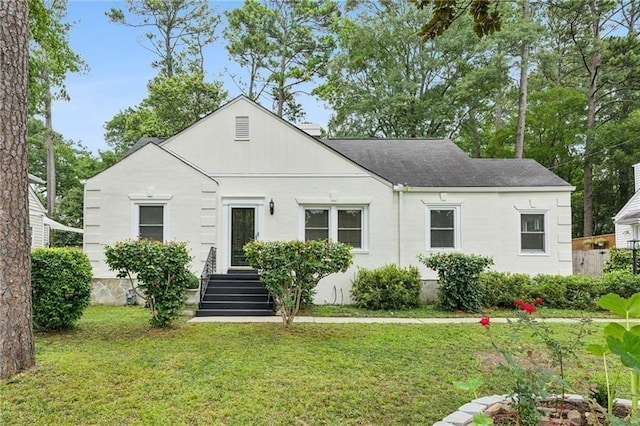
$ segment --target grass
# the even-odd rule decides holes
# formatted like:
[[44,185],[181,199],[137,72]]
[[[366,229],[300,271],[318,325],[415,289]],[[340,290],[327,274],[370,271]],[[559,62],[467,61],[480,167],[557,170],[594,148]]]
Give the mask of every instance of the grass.
[[[434,304],[424,304],[417,308],[398,311],[399,310],[369,310],[357,308],[353,305],[318,305],[307,309],[299,314],[306,316],[331,317],[388,317],[411,318],[439,318],[462,317],[475,317],[479,318],[483,316],[498,317],[513,317],[515,310],[495,309],[489,309],[477,314],[471,314],[464,312],[447,312],[437,309]],[[538,307],[537,316],[545,318],[581,318],[585,317],[594,318],[611,318],[610,313],[603,311],[596,311],[590,312],[562,309],[554,309],[543,307]]]
[[[147,311],[137,307],[109,307],[91,306],[75,330],[59,334],[37,334],[36,339],[37,368],[0,383],[0,424],[7,425],[107,425],[120,424],[143,425],[321,425],[381,425],[432,424],[470,400],[472,396],[455,389],[452,382],[480,376],[486,381],[482,394],[505,393],[509,391],[506,378],[496,368],[491,356],[495,352],[478,324],[437,325],[387,324],[297,324],[289,331],[277,323],[241,324],[204,323],[190,324],[183,321],[170,330],[149,329]],[[581,352],[580,362],[587,370],[570,367],[569,375],[584,377],[600,370],[598,362]],[[552,325],[569,342],[572,326]],[[491,335],[501,338],[508,325],[492,326]],[[593,324],[594,331],[603,326]]]

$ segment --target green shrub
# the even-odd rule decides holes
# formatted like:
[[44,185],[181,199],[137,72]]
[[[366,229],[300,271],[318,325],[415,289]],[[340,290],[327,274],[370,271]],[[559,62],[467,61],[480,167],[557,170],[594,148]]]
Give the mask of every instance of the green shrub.
[[198,289],[200,286],[200,278],[194,274],[190,272],[188,279],[187,285],[186,289]]
[[88,257],[82,252],[77,250],[61,248],[37,248],[32,251],[32,261],[31,274],[33,319],[34,329],[45,331],[57,331],[69,329],[81,318],[84,311],[90,302],[92,270]]
[[628,298],[640,291],[640,275],[634,275],[631,271],[616,270],[616,271],[605,273],[602,278],[602,284],[603,288],[602,295],[610,293],[614,293],[619,295],[624,298]]
[[480,284],[482,288],[483,302],[483,307],[513,308],[515,300],[522,300],[527,299],[533,282],[531,277],[526,274],[513,274],[505,272],[485,271],[480,274]]
[[419,254],[418,259],[431,269],[437,271],[439,278],[438,303],[442,309],[447,311],[462,310],[466,312],[480,312],[482,308],[482,287],[479,281],[479,275],[484,269],[493,264],[493,259],[475,255],[469,255],[457,253],[437,253],[427,257]]
[[587,276],[583,275],[570,275],[570,276],[559,277],[564,280],[566,308],[580,310],[596,310],[596,302],[604,293],[605,295],[602,279],[598,277]]
[[361,308],[379,310],[401,310],[420,306],[420,292],[422,285],[418,268],[412,265],[406,268],[399,268],[394,263],[379,268],[370,270],[365,268],[361,268],[352,282],[351,292],[355,301],[355,305]]
[[604,273],[619,271],[633,272],[633,263],[632,252],[631,250],[613,247],[609,250],[608,255],[603,268]]
[[541,274],[534,277],[530,291],[525,298],[530,299],[539,297],[544,299],[544,304],[546,307],[562,309],[567,308],[566,297],[566,283],[563,276],[555,275]]
[[245,244],[244,249],[247,260],[252,267],[258,270],[262,282],[268,290],[282,316],[284,326],[289,327],[297,314],[304,298],[311,298],[315,288],[320,280],[324,277],[337,272],[345,272],[352,263],[353,259],[350,246],[346,244],[324,240],[320,241],[316,240],[306,241],[292,240],[294,241],[253,241]]
[[113,246],[105,246],[106,261],[110,268],[118,272],[118,277],[131,279],[135,276],[138,280],[138,286],[144,290],[144,295],[152,316],[150,322],[153,327],[167,327],[180,316],[187,296],[185,291],[189,284],[191,273],[187,267],[191,259],[184,243],[170,242],[164,245],[159,242],[151,240],[136,240],[132,241],[118,242]]
[[595,302],[601,295],[606,293],[604,284],[600,278],[580,275],[563,276],[542,274],[534,277],[524,274],[516,274],[488,271],[480,274],[480,281],[483,288],[483,306],[490,307],[513,308],[515,300],[534,300],[541,297],[544,301],[544,306],[549,308],[590,310],[596,307]]

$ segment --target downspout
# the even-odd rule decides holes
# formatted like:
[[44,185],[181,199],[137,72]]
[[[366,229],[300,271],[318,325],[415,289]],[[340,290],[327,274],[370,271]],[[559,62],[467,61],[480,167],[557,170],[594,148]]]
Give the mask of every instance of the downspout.
[[397,261],[398,267],[402,267],[402,227],[403,205],[403,195],[405,188],[403,184],[397,184],[393,186],[394,193],[395,191],[398,195],[398,204],[397,231]]

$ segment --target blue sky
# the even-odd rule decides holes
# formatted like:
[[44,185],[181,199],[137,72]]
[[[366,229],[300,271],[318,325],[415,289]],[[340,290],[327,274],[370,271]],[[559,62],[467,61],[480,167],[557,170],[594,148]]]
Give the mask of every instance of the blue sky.
[[[75,52],[80,54],[89,67],[87,74],[74,74],[67,76],[66,87],[71,101],[56,101],[53,106],[53,127],[67,139],[79,142],[93,152],[109,149],[104,140],[104,123],[108,121],[119,111],[138,104],[146,95],[146,83],[158,73],[150,65],[156,57],[137,42],[142,37],[142,30],[109,23],[104,13],[114,6],[126,10],[126,2],[120,1],[69,0],[67,21],[75,23],[70,32],[70,43]],[[241,93],[225,71],[230,69],[238,71],[234,63],[229,60],[224,44],[224,39],[220,36],[214,45],[210,47],[205,58],[206,80],[221,80],[231,99]],[[330,114],[325,105],[311,97],[300,97],[306,116],[305,121],[314,122],[326,127]],[[242,5],[242,1],[213,1],[212,5],[219,13]],[[220,34],[224,22],[216,30]],[[270,110],[272,105],[263,105]]]

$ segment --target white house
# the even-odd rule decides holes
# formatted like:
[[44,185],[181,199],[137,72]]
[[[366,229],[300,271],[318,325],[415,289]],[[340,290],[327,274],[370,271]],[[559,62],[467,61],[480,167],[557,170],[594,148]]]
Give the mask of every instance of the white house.
[[425,279],[436,279],[436,274],[417,262],[418,253],[457,251],[494,257],[495,270],[530,273],[572,274],[570,195],[573,187],[534,161],[471,159],[448,139],[363,140],[319,140],[316,128],[305,132],[244,97],[238,97],[169,140],[145,139],[120,162],[85,182],[84,248],[93,265],[95,278],[108,278],[116,276],[105,263],[103,245],[121,240],[143,237],[187,242],[193,258],[192,270],[199,275],[213,246],[218,273],[246,266],[241,247],[248,239],[275,240],[330,238],[352,244],[355,264],[347,273],[326,278],[319,284],[316,302],[349,302],[350,281],[358,267],[374,268],[390,263],[419,266]]
[[55,229],[68,232],[83,233],[82,229],[75,228],[64,225],[48,217],[46,208],[45,208],[34,190],[33,185],[38,184],[46,184],[46,182],[36,176],[29,174],[28,176],[29,184],[28,188],[29,200],[29,213],[31,241],[31,247],[36,248],[49,247],[50,239],[50,230]]
[[45,223],[46,213],[46,209],[38,197],[32,185],[37,184],[44,184],[45,182],[36,176],[29,174],[28,178],[29,180],[28,190],[29,200],[29,212],[31,243],[31,247],[34,248],[49,247],[49,236],[50,230],[49,225]]
[[627,203],[614,217],[616,244],[617,247],[624,248],[630,246],[630,241],[640,241],[640,163],[634,166],[635,193]]

